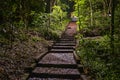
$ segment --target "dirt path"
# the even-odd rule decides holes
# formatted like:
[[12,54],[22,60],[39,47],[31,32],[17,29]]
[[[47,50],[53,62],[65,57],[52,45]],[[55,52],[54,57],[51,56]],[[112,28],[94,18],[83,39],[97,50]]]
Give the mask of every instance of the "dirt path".
[[77,29],[77,25],[76,22],[70,22],[67,26],[65,31],[63,35],[61,36],[74,36],[74,34],[75,34]]

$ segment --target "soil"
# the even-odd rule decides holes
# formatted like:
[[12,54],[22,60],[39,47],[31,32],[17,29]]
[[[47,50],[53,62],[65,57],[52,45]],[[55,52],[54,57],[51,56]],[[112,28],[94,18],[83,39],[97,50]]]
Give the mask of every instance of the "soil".
[[[0,46],[0,80],[22,80],[22,79],[24,75],[24,71],[25,67],[30,66],[35,63],[35,60],[34,59],[39,55],[46,52],[47,51],[47,47],[51,45],[52,45],[52,41],[48,41],[43,38],[36,35],[29,35],[32,36],[28,39],[30,40],[24,41],[17,41],[12,44],[12,49],[10,45],[6,45]],[[34,36],[41,38],[41,40],[37,41],[33,41],[32,38]]]
[[73,36],[76,32],[77,28],[77,26],[76,22],[70,22],[67,26],[66,28],[65,35],[69,36]]

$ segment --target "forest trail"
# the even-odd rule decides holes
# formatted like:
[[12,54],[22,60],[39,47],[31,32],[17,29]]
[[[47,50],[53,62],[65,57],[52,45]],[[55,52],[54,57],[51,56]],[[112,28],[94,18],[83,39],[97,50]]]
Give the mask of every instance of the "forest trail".
[[67,35],[68,36],[74,36],[75,32],[76,34],[77,26],[75,22],[70,22],[67,26],[67,27],[64,33],[66,34],[61,36],[63,36]]
[[82,75],[83,69],[83,67],[80,63],[78,67],[77,61],[75,57],[75,53],[76,41],[74,38],[74,33],[75,35],[77,26],[75,22],[70,22],[67,26],[65,31],[61,36],[60,40],[55,42],[47,53],[46,55],[42,56],[42,58],[40,58],[37,64],[33,70],[30,74],[28,78],[28,80],[88,80],[82,77],[85,75]]

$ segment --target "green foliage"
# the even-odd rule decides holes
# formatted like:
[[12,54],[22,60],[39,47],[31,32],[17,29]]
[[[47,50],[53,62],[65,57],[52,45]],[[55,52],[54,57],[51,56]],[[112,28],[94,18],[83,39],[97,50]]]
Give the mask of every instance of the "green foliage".
[[[98,1],[94,0],[75,0],[75,4],[76,2],[75,7],[74,15],[78,16],[78,20],[79,19],[77,23],[78,23],[79,26],[80,24],[80,29],[82,29],[87,28],[92,30],[98,28],[100,28],[104,30],[105,29],[107,29],[104,27],[109,27],[110,23],[110,17],[108,17],[106,12],[103,11],[105,11],[103,7],[104,6],[104,2],[102,1],[96,0]],[[104,34],[109,33],[107,32],[103,31],[105,32],[101,32]]]
[[[63,24],[62,26],[62,21],[63,23],[66,16],[66,12],[63,11],[60,6],[56,6],[56,4],[53,8],[53,12],[50,14],[51,26],[52,29],[61,29],[65,26]],[[59,13],[59,14],[58,15],[58,13]]]
[[41,38],[37,36],[33,36],[35,37],[32,37],[32,40],[36,42],[41,41]]
[[[119,53],[120,49],[119,45],[120,41],[119,42],[120,36],[119,25],[120,27],[119,20],[120,16],[119,11],[120,11],[119,4],[120,3],[118,0],[114,7],[116,8],[115,11],[115,25],[110,21],[112,17],[111,17],[107,14],[110,13],[112,8],[109,0],[74,0],[76,4],[75,5],[75,11],[74,13],[77,17],[78,15],[79,21],[77,22],[80,26],[81,31],[83,35],[84,36],[88,38],[81,38],[81,35],[80,38],[80,42],[79,47],[77,51],[78,53],[81,57],[84,65],[90,68],[92,74],[95,74],[92,76],[96,76],[96,80],[119,80],[120,78],[120,76],[117,74],[120,74],[120,72],[118,66],[120,66],[120,62],[118,62],[120,58],[119,57]],[[110,45],[111,43],[110,38],[113,38],[109,35],[111,35],[111,31],[113,31],[114,36],[114,40],[113,42],[115,47],[114,50],[114,54],[112,54],[113,49],[112,49]],[[96,33],[100,33],[99,36],[103,37],[97,39],[94,37]],[[111,28],[111,22],[112,24],[112,26],[114,25],[115,27],[115,29],[113,30],[109,29]],[[89,35],[92,34],[93,36]],[[77,36],[79,37],[79,35]],[[86,35],[88,36],[85,36]]]
[[47,23],[48,25],[49,18],[49,14],[45,13],[34,13],[33,16],[34,14],[34,18],[32,24],[32,25],[36,27],[47,28],[48,27]]
[[[26,35],[30,28],[34,28],[38,29],[38,31],[42,34],[40,35],[46,38],[47,37],[51,37],[50,39],[54,37],[54,38],[58,38],[59,35],[55,33],[60,32],[64,29],[65,22],[64,24],[61,23],[65,21],[66,13],[65,11],[67,7],[68,6],[59,0],[57,2],[55,6],[53,4],[52,6],[48,5],[46,1],[44,0],[26,0],[13,1],[9,0],[5,1],[5,2],[2,0],[0,3],[0,20],[1,18],[0,25],[0,36],[5,39],[9,41],[12,39],[14,39],[13,41],[17,39],[22,40],[26,40],[28,37]],[[44,13],[49,9],[45,9],[49,7],[51,7],[51,13]],[[3,41],[5,41],[1,39],[1,43]],[[60,6],[64,6],[64,8],[62,7]]]
[[[27,0],[18,0],[20,1],[16,0],[15,1],[7,0],[5,1],[3,0],[0,3],[0,20],[1,18],[0,25],[0,30],[2,34],[1,36],[3,36],[9,40],[11,39],[9,38],[13,38],[17,35],[20,35],[15,33],[15,32],[19,33],[18,31],[22,29],[24,29],[22,30],[28,29],[29,26],[27,25],[30,25],[32,23],[33,19],[33,12],[36,13],[41,12],[39,11],[44,12],[45,10],[45,1],[43,0],[29,0],[31,1]],[[5,33],[3,31],[4,29]]]
[[66,15],[66,12],[63,12],[63,11],[60,6],[55,6],[57,5],[53,6],[53,10],[52,13],[48,14],[50,13],[40,13],[42,12],[38,13],[34,13],[32,10],[31,15],[34,15],[34,18],[32,24],[33,28],[34,28],[39,32],[42,34],[40,35],[48,39],[58,39],[59,37],[59,33],[57,32],[60,32],[64,30],[65,23],[63,22],[67,19],[65,19]]
[[[108,0],[74,0],[76,4],[75,5],[75,9],[74,14],[79,17],[77,18],[79,19],[77,23],[80,25],[80,33],[84,35],[83,36],[79,35],[77,37],[80,41],[79,46],[77,51],[78,55],[80,55],[82,59],[82,61],[85,66],[90,68],[90,73],[92,73],[94,78],[95,76],[96,78],[96,80],[119,80],[120,78],[119,73],[120,75],[120,68],[117,67],[120,66],[120,62],[119,61],[120,57],[119,56],[120,48],[119,43],[120,45],[120,33],[119,29],[120,23],[119,25],[120,17],[120,13],[119,15],[120,8],[119,1],[117,1],[115,6],[113,7],[117,8],[115,10],[115,20],[114,18],[115,24],[113,24],[113,20],[111,20],[113,16],[109,16],[108,13],[111,13],[112,6],[111,2]],[[115,26],[113,31],[111,27],[114,25]],[[113,52],[113,46],[114,46],[114,54],[112,54]],[[114,34],[114,36],[111,36],[111,32],[113,32],[112,35]],[[114,43],[114,44],[112,47],[110,44],[111,44]],[[110,38],[114,38],[114,40],[115,41],[110,41],[113,40],[113,39]],[[112,0],[111,1],[115,1],[113,0]],[[112,22],[112,26],[111,24]],[[96,34],[98,35],[95,35]],[[100,36],[102,37],[99,37]]]
[[[93,77],[96,77],[96,80],[119,80],[120,78],[120,76],[117,75],[120,74],[120,71],[117,70],[119,69],[118,66],[120,66],[120,62],[118,62],[119,58],[120,57],[113,58],[113,56],[111,54],[110,42],[110,38],[107,36],[102,37],[86,38],[81,37],[83,36],[79,37],[78,35],[80,41],[79,42],[79,46],[77,50],[77,54],[80,56],[85,67],[89,67],[90,68],[90,72],[89,74],[91,73]],[[115,53],[117,52],[116,50]]]

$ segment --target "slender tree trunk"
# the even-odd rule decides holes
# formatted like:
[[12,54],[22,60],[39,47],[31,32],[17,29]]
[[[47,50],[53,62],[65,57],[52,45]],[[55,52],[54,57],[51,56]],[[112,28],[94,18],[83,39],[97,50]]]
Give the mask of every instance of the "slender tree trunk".
[[106,13],[107,7],[106,0],[104,0],[103,3],[104,12],[104,16],[107,17],[107,11]]
[[115,9],[115,0],[110,1],[112,2],[111,7],[111,44],[112,54],[114,54],[114,21]]
[[80,14],[79,16],[80,12],[79,6],[80,6],[78,2],[78,14],[79,26],[78,24],[79,28],[79,32],[80,30],[80,22],[81,24],[80,18]]
[[92,4],[91,0],[89,0],[90,6],[90,10],[91,22],[90,26],[93,26],[93,15]]

